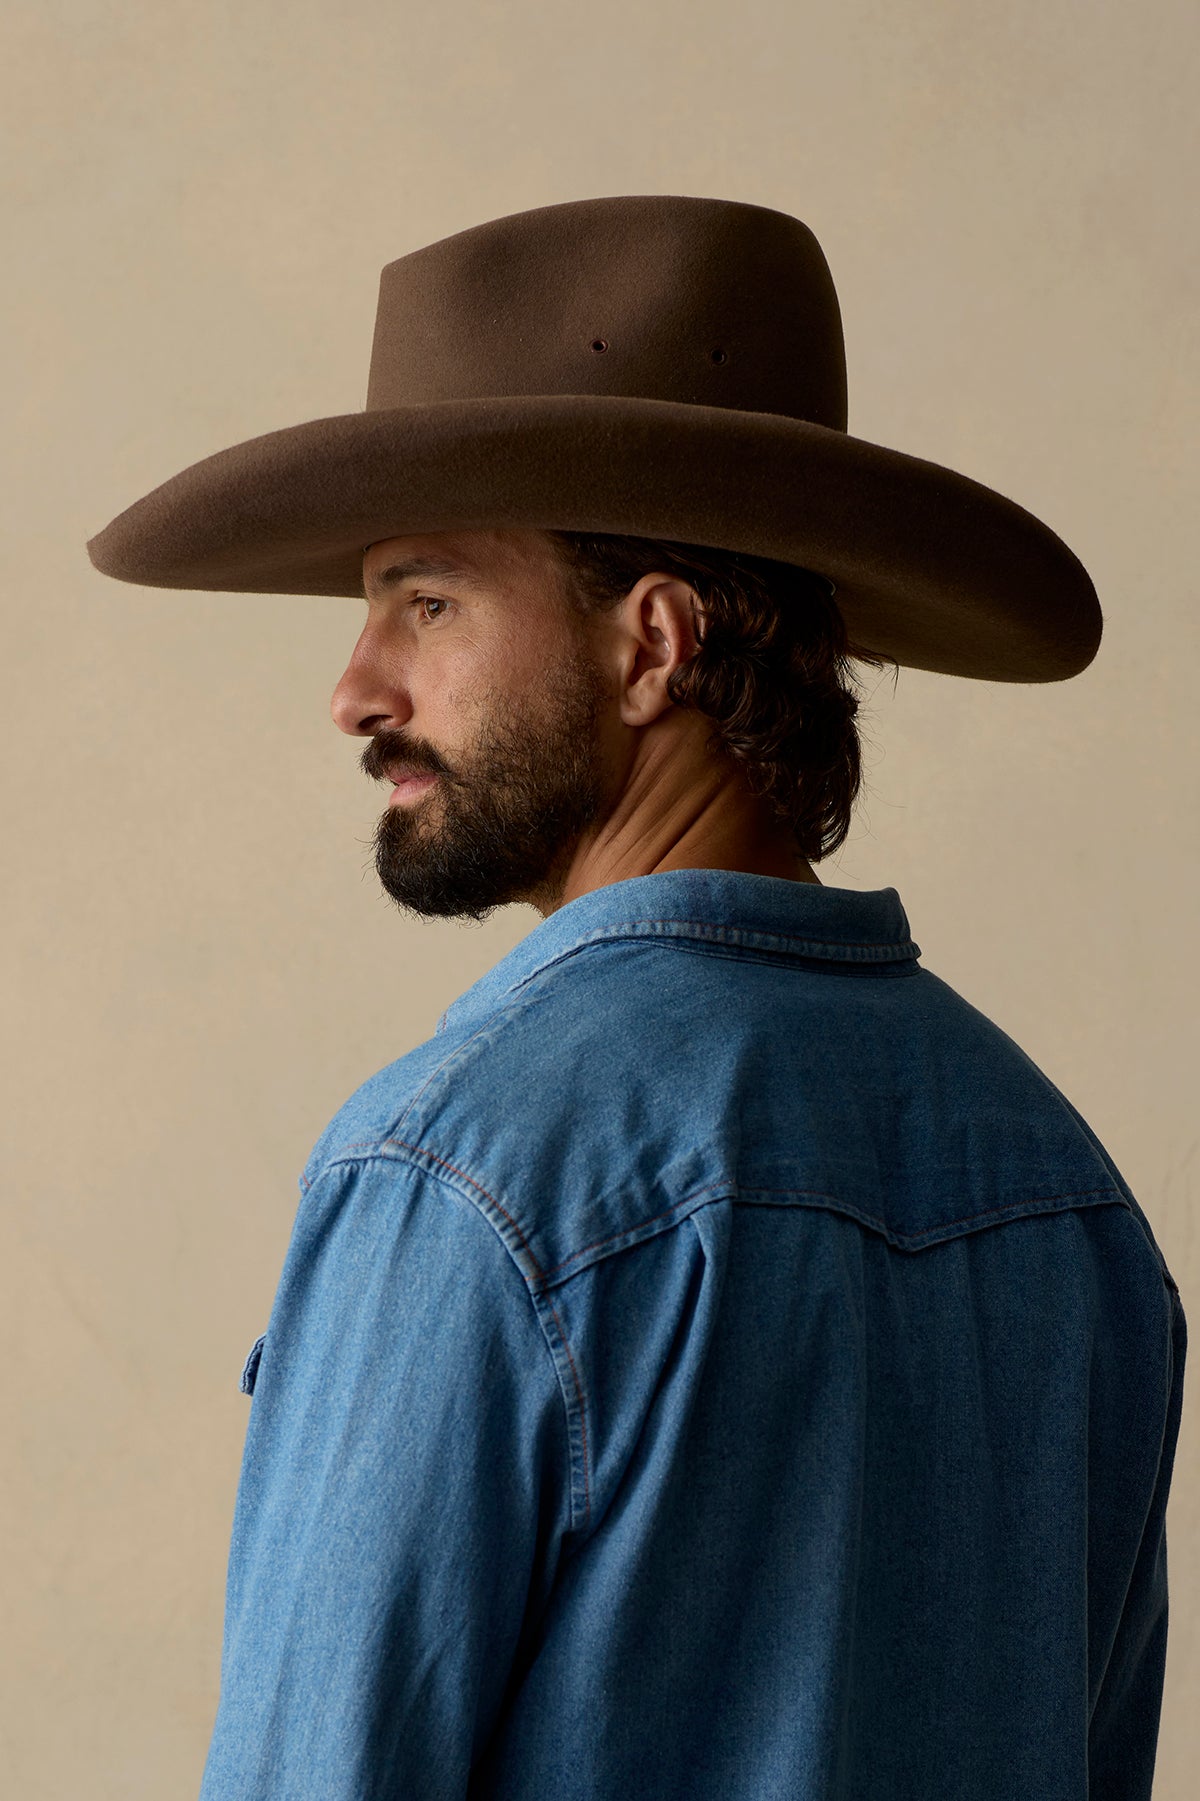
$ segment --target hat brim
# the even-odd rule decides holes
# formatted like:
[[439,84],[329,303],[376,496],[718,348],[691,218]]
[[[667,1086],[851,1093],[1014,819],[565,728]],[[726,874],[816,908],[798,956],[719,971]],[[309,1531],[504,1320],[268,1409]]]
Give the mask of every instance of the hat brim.
[[1069,678],[1088,666],[1099,647],[1103,619],[1094,586],[1078,558],[1046,524],[997,491],[933,462],[788,415],[629,397],[559,394],[463,399],[325,417],[253,437],[193,463],[135,502],[86,543],[94,568],[119,580],[162,588],[361,597],[364,547],[392,536],[470,529],[532,528],[656,537],[753,554],[805,566],[832,578],[851,642],[911,667],[983,680],[1038,683]]

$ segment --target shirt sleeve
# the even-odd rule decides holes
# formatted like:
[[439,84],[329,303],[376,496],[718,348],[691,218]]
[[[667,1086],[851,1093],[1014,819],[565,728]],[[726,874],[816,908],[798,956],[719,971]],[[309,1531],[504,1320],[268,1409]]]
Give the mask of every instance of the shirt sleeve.
[[521,1270],[481,1207],[422,1163],[378,1154],[328,1166],[302,1198],[257,1368],[230,1546],[219,1701],[199,1801],[458,1801],[534,1645],[570,1515],[568,1433],[555,1362]]
[[1092,1801],[1150,1801],[1160,1724],[1166,1660],[1169,1610],[1166,1516],[1181,1420],[1187,1347],[1187,1323],[1178,1288],[1171,1287],[1167,1410],[1157,1478],[1117,1631],[1111,1645],[1089,1727],[1089,1796]]

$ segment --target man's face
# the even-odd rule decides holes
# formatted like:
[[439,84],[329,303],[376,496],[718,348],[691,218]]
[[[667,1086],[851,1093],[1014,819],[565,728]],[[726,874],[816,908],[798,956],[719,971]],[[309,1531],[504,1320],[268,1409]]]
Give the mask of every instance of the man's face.
[[[364,553],[367,620],[330,704],[333,719],[343,732],[373,739],[361,760],[366,775],[384,779],[387,764],[406,762],[437,779],[389,800],[373,839],[381,885],[399,906],[421,916],[481,918],[498,906],[520,900],[549,907],[580,833],[603,816],[612,790],[603,755],[608,684],[594,650],[594,628],[570,613],[549,543],[534,530],[416,534],[378,541]],[[391,566],[433,557],[454,560],[466,575],[413,573],[384,588],[378,580]]]

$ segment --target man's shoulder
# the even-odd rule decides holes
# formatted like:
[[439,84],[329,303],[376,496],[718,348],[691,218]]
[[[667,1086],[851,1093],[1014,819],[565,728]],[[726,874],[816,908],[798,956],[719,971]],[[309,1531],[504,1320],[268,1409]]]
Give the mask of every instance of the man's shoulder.
[[[341,1106],[314,1146],[299,1182],[304,1193],[333,1165],[376,1157],[414,1165],[475,1201],[517,1246],[529,1246],[523,1261],[531,1277],[571,1259],[580,1222],[601,1207],[610,1232],[630,1229],[647,1205],[649,1171],[676,1167],[680,1130],[678,1092],[695,1039],[669,1016],[669,971],[679,961],[653,945],[597,945],[541,971],[485,1013],[428,1039],[369,1077]],[[719,1141],[695,1154],[723,1168]],[[694,1070],[692,1106],[702,1109]]]

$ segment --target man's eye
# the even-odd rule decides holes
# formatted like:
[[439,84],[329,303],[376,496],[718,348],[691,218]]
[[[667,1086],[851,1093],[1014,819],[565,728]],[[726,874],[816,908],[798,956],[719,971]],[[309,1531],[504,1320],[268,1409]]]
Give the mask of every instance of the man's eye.
[[[413,606],[422,606],[428,603],[445,607],[449,604],[444,598],[421,595],[416,595],[409,603]],[[440,618],[445,614],[436,616]]]

